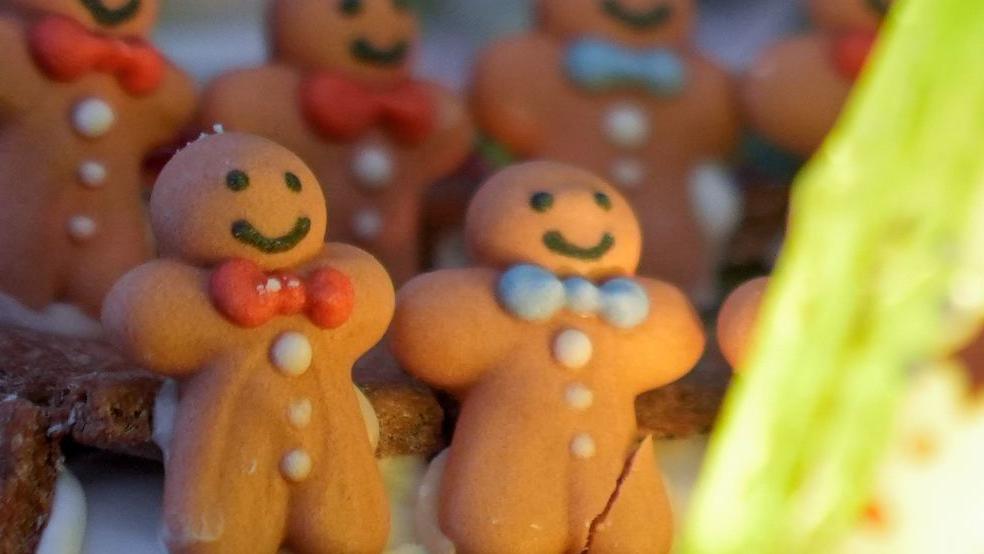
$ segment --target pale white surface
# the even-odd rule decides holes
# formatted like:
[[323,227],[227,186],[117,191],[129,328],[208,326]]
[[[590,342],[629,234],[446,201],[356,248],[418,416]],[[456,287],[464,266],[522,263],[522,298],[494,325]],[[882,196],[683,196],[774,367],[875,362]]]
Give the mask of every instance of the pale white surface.
[[353,217],[353,230],[356,236],[363,240],[371,240],[377,237],[382,230],[384,224],[382,216],[379,211],[373,208],[365,208],[358,211]]
[[45,332],[61,336],[85,338],[100,338],[104,335],[104,331],[99,321],[95,320],[74,306],[59,303],[50,305],[42,311],[33,311],[8,295],[0,293],[0,324]]
[[647,143],[650,137],[651,128],[648,114],[639,106],[629,103],[619,103],[609,109],[604,118],[603,131],[609,142],[618,147],[629,149],[639,148]]
[[628,189],[636,188],[640,186],[646,177],[646,170],[644,164],[636,158],[628,157],[623,157],[614,161],[610,169],[610,177],[615,184],[621,187]]
[[553,350],[553,354],[557,362],[569,369],[581,369],[591,360],[593,353],[593,345],[589,336],[580,330],[574,329],[567,329],[558,334],[554,341]]
[[85,215],[74,215],[68,220],[67,227],[69,235],[76,241],[81,242],[90,240],[97,233],[97,224],[93,218]]
[[73,128],[82,135],[88,138],[97,138],[106,134],[114,125],[116,118],[113,108],[105,101],[99,98],[87,98],[79,103],[74,109],[72,117]]
[[304,374],[310,367],[313,357],[312,347],[307,337],[300,333],[294,332],[285,332],[275,339],[270,352],[270,359],[274,366],[286,375],[291,376],[298,376]]
[[566,388],[565,393],[565,401],[569,407],[579,411],[585,411],[593,405],[594,398],[594,394],[588,387],[581,383],[573,383]]
[[281,471],[284,477],[290,481],[297,482],[302,482],[309,476],[313,466],[311,458],[307,451],[301,449],[297,449],[287,453],[283,458],[281,464]]
[[574,436],[570,444],[571,453],[574,458],[584,460],[592,458],[596,455],[596,443],[593,437],[589,434],[585,433],[581,433]]
[[166,379],[161,386],[155,399],[153,418],[152,440],[159,446],[166,460],[170,451],[170,445],[173,434],[175,419],[178,407],[178,396],[179,388],[177,382],[172,379]]
[[106,167],[101,163],[94,161],[86,161],[79,165],[79,178],[82,184],[89,188],[99,188],[104,184],[108,173]]
[[392,153],[386,147],[376,144],[363,146],[355,152],[352,162],[352,171],[358,183],[370,190],[376,190],[384,188],[391,183],[395,170],[395,164]]
[[82,486],[74,475],[67,469],[62,468],[56,482],[52,511],[35,554],[80,554],[86,526],[86,498]]

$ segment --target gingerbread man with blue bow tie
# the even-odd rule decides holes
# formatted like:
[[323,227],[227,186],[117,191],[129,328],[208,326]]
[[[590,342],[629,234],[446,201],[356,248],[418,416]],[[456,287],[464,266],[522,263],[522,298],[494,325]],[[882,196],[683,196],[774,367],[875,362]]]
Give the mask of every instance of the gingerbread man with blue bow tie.
[[463,402],[451,447],[430,468],[439,484],[432,513],[438,520],[420,531],[432,552],[446,552],[449,544],[459,552],[554,552],[561,553],[668,552],[672,537],[672,517],[649,439],[641,440],[633,404],[639,394],[674,381],[692,369],[705,345],[701,324],[685,295],[671,284],[635,276],[640,253],[640,229],[630,205],[613,187],[583,170],[553,162],[534,162],[512,167],[495,176],[477,192],[466,217],[466,236],[478,267],[434,272],[413,279],[399,291],[392,333],[393,351],[408,371],[436,388],[452,392]]
[[575,164],[603,176],[615,184],[639,214],[644,242],[640,273],[666,279],[703,298],[714,291],[713,270],[725,241],[736,223],[738,209],[735,190],[719,162],[729,155],[738,137],[738,119],[734,91],[728,75],[688,47],[688,38],[696,13],[692,0],[538,0],[538,28],[529,34],[499,42],[487,50],[479,61],[474,84],[475,115],[483,131],[520,158],[542,158]]

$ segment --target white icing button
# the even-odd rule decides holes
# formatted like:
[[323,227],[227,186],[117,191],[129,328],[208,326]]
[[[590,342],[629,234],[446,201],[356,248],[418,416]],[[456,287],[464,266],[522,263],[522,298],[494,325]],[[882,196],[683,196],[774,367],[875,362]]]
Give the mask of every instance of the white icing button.
[[650,133],[649,119],[646,113],[638,107],[630,104],[619,104],[607,112],[604,122],[605,137],[616,146],[624,148],[637,148],[643,146],[648,141]]
[[90,188],[96,188],[100,187],[104,184],[107,177],[107,169],[103,164],[92,161],[86,161],[79,166],[78,173],[78,177],[83,185]]
[[562,332],[556,337],[553,347],[553,354],[556,360],[562,365],[570,369],[579,369],[584,367],[591,359],[593,352],[593,347],[591,339],[581,331],[573,329],[569,329]]
[[68,222],[68,232],[71,238],[77,241],[88,241],[97,233],[97,224],[92,218],[87,216],[78,215],[70,218]]
[[295,482],[301,482],[309,476],[312,469],[313,463],[309,454],[304,449],[296,449],[286,454],[281,461],[281,472],[286,479]]
[[639,187],[645,179],[645,169],[641,161],[630,158],[624,158],[615,161],[611,167],[610,174],[612,179],[618,186],[631,189]]
[[352,164],[352,171],[359,184],[370,189],[377,189],[385,187],[392,181],[394,173],[394,162],[391,154],[385,149],[378,146],[369,146],[356,151]]
[[594,398],[593,392],[587,387],[580,383],[575,383],[568,386],[565,391],[565,401],[570,408],[580,411],[586,410],[592,406]]
[[115,122],[116,115],[111,106],[103,100],[96,98],[89,98],[82,101],[75,107],[72,118],[74,129],[83,136],[90,138],[97,138],[106,134],[112,127]]
[[275,293],[281,291],[282,285],[280,279],[274,278],[269,278],[265,286],[265,291]]
[[584,460],[592,458],[596,453],[596,445],[594,439],[588,434],[582,433],[574,436],[570,444],[570,449],[572,454],[575,458]]
[[286,332],[278,337],[271,348],[270,357],[274,366],[286,375],[291,376],[300,376],[308,370],[312,361],[313,354],[310,342],[304,335],[296,332]]
[[371,240],[377,238],[383,227],[383,222],[381,214],[377,210],[368,208],[360,210],[356,213],[353,219],[353,230],[356,236],[362,240]]
[[302,429],[306,427],[310,424],[313,410],[311,401],[305,398],[292,402],[288,408],[287,414],[288,420],[292,426],[298,429]]

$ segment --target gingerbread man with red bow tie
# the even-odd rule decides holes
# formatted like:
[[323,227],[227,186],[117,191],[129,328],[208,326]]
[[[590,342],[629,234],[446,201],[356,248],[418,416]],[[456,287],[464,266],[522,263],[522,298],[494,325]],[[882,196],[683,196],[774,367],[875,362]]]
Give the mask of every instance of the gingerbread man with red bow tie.
[[0,242],[0,292],[32,310],[41,310],[54,303],[72,304],[97,318],[104,295],[122,274],[153,256],[143,201],[143,160],[153,149],[171,141],[191,120],[197,99],[190,78],[169,64],[147,39],[157,15],[157,0],[130,0],[126,2],[99,0],[0,0],[0,143],[0,213],[5,239]]
[[203,125],[219,123],[230,129],[255,133],[276,140],[299,154],[315,171],[331,200],[335,224],[328,238],[358,244],[379,257],[398,283],[417,273],[421,265],[420,234],[422,199],[426,188],[462,165],[473,144],[473,130],[461,101],[434,83],[414,79],[411,75],[411,54],[417,39],[417,23],[405,0],[274,0],[270,13],[273,61],[267,66],[224,74],[214,82],[204,96]]
[[263,138],[231,133],[204,137],[179,152],[163,170],[151,198],[152,223],[164,257],[131,271],[114,286],[106,301],[102,320],[111,338],[133,360],[160,375],[179,379],[179,402],[165,468],[164,537],[171,552],[187,554],[288,551],[311,553],[381,552],[388,540],[389,508],[351,377],[353,363],[382,337],[394,312],[394,291],[387,273],[373,257],[349,245],[322,242],[326,227],[325,200],[314,174],[291,152]]
[[753,128],[773,146],[802,158],[809,158],[821,144],[833,126],[856,80],[860,74],[877,37],[878,28],[895,0],[810,0],[809,5],[811,16],[817,27],[816,31],[782,41],[767,50],[746,74],[741,91],[743,106]]

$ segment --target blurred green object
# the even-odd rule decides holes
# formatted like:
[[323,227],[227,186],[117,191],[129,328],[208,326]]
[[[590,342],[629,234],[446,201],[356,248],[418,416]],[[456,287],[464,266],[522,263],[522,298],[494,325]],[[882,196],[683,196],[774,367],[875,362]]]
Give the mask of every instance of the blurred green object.
[[984,2],[976,0],[901,0],[895,4],[870,65],[840,123],[823,149],[799,177],[794,191],[789,238],[763,307],[756,343],[726,403],[678,550],[687,554],[799,554],[836,552],[839,540],[855,525],[879,462],[900,394],[911,373],[948,355],[979,323],[984,295]]

